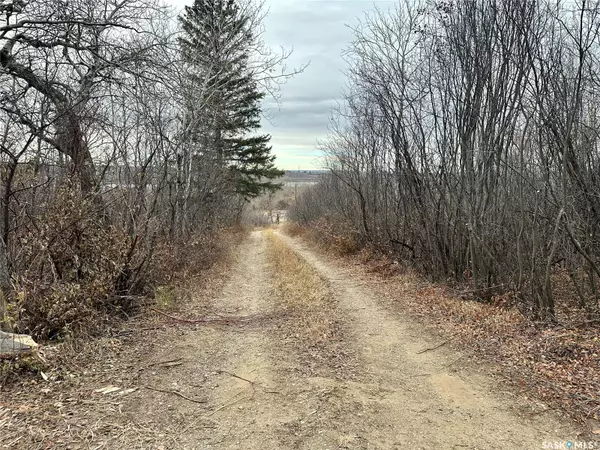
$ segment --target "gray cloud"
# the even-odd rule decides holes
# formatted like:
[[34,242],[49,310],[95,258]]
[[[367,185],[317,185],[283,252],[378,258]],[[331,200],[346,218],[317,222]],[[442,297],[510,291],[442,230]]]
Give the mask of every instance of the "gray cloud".
[[[290,68],[302,66],[310,61],[310,67],[283,86],[281,103],[277,105],[273,100],[266,99],[264,105],[265,113],[269,120],[263,120],[264,131],[272,135],[272,145],[280,167],[308,169],[319,166],[316,142],[326,136],[331,108],[341,96],[345,83],[343,72],[345,65],[341,54],[352,38],[352,33],[347,24],[356,25],[358,17],[362,17],[366,11],[373,9],[374,5],[392,5],[394,1],[381,2],[340,0],[265,0],[270,13],[265,22],[265,40],[274,50],[281,46],[295,49],[287,64]],[[179,8],[193,0],[169,0]]]

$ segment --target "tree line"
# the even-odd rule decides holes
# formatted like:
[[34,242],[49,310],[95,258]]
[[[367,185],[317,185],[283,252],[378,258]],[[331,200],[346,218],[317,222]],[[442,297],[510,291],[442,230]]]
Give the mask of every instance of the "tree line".
[[152,276],[157,248],[161,243],[189,245],[192,238],[237,222],[247,200],[279,187],[274,180],[280,176],[269,145],[270,135],[260,134],[261,100],[267,95],[277,95],[279,86],[291,75],[285,64],[290,52],[274,52],[263,42],[265,9],[250,0],[196,0],[177,17],[172,10],[153,0],[8,0],[0,3],[0,140],[1,215],[0,232],[0,327],[12,324],[25,331],[47,336],[59,333],[74,320],[73,315],[106,307],[121,309],[130,294],[143,291],[144,280]]
[[565,281],[590,321],[599,321],[600,245],[600,169],[598,101],[600,97],[600,3],[592,0],[458,0],[403,1],[393,9],[372,11],[353,29],[354,37],[347,50],[347,88],[343,103],[333,112],[329,136],[322,144],[330,174],[298,200],[292,215],[298,222],[309,223],[325,218],[350,225],[363,241],[391,253],[435,280],[467,280],[483,299],[500,292],[513,292],[529,317],[554,322]]

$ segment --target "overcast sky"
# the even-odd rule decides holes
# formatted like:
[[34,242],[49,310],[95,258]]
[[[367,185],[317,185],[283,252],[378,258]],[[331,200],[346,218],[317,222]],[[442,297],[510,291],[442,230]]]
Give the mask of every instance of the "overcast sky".
[[[345,81],[343,73],[344,65],[342,54],[352,36],[347,24],[356,24],[358,18],[374,7],[374,1],[354,0],[265,0],[270,12],[265,24],[266,30],[265,40],[275,50],[281,46],[294,51],[288,63],[290,68],[299,67],[306,63],[310,63],[306,70],[287,83],[283,88],[281,101],[278,107],[271,101],[264,102],[271,121],[263,120],[264,131],[272,135],[273,150],[277,157],[277,165],[284,169],[310,169],[319,168],[317,141],[326,136],[330,109],[340,97]],[[178,8],[191,4],[194,0],[168,0]],[[378,5],[395,3],[377,1]]]

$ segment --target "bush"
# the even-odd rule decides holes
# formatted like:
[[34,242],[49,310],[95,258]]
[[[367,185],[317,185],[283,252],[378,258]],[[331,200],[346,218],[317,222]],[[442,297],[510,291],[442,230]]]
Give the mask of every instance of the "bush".
[[59,188],[43,215],[36,222],[40,224],[19,237],[21,252],[17,262],[21,267],[16,284],[17,289],[16,302],[12,314],[18,331],[31,334],[38,339],[53,338],[84,331],[93,333],[109,314],[113,314],[119,306],[108,300],[114,292],[115,283],[124,266],[128,248],[128,239],[123,230],[107,225],[97,212],[89,198],[84,198],[79,191],[67,185]]
[[355,254],[364,247],[365,243],[361,235],[349,224],[341,219],[326,217],[314,221],[309,224],[309,228],[308,237],[321,245],[329,251],[341,256]]
[[306,229],[301,226],[295,222],[285,222],[282,227],[282,231],[286,234],[291,237],[296,237],[302,235],[306,232]]
[[54,195],[42,208],[44,212],[31,218],[29,227],[15,235],[17,248],[13,271],[17,276],[14,280],[14,289],[8,303],[8,327],[18,332],[32,335],[37,340],[60,339],[72,336],[97,335],[120,319],[128,317],[138,311],[142,298],[154,297],[164,307],[170,307],[188,291],[180,288],[221,259],[239,232],[229,233],[222,230],[208,231],[175,241],[151,224],[143,229],[143,234],[132,236],[121,226],[116,225],[100,212],[94,201],[69,184],[57,187]]

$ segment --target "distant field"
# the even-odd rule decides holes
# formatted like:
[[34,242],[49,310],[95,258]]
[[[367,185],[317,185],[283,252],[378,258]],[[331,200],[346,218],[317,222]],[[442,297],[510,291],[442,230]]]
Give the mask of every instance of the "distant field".
[[329,171],[323,170],[290,170],[285,172],[285,174],[281,180],[285,185],[308,184],[313,184],[317,183],[320,177]]

